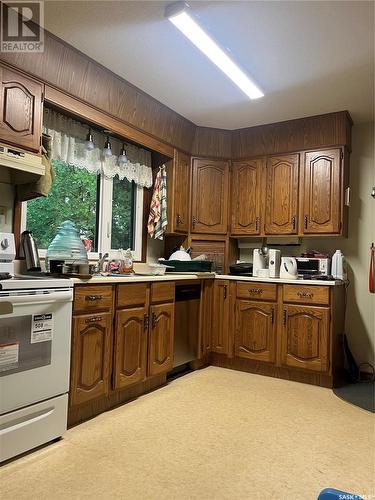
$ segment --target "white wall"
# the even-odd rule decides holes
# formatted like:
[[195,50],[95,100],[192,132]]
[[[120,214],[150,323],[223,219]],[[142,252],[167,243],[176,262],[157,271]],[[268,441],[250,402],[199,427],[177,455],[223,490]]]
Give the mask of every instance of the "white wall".
[[[374,122],[353,126],[352,149],[350,165],[351,204],[349,212],[349,238],[306,238],[302,240],[301,246],[281,248],[283,255],[299,255],[303,249],[314,249],[332,253],[337,249],[341,249],[346,257],[348,265],[348,276],[350,283],[348,290],[348,296],[346,320],[346,331],[352,351],[358,363],[369,362],[374,365],[375,351],[375,294],[370,294],[368,290],[368,281],[370,249],[371,242],[375,242],[375,200],[370,196],[371,188],[375,185]],[[241,250],[241,259],[249,261],[250,250]]]

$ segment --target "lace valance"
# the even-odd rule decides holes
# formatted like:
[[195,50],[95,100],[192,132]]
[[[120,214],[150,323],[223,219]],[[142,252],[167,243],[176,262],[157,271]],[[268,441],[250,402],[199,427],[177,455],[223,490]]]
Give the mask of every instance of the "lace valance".
[[[130,181],[134,181],[137,185],[148,188],[152,186],[151,152],[125,142],[110,137],[112,155],[104,158],[103,149],[106,138],[105,134],[93,129],[91,131],[95,148],[89,151],[85,149],[85,141],[89,127],[63,114],[47,108],[44,112],[44,132],[52,137],[52,160],[64,161],[69,165],[80,168],[112,178],[117,175],[121,180],[125,178]],[[118,159],[123,143],[125,146],[128,162],[124,164],[119,164]]]

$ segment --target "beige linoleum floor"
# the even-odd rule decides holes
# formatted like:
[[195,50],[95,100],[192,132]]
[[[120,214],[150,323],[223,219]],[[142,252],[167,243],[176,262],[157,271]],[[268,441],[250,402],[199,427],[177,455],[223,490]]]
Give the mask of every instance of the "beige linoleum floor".
[[335,487],[362,495],[374,495],[374,418],[372,414],[343,402],[327,389],[213,367],[209,367],[174,381],[167,386],[68,431],[64,439],[2,467],[0,500],[46,499],[51,500],[99,499],[148,500],[226,499],[230,500],[269,499],[313,500],[324,487]]

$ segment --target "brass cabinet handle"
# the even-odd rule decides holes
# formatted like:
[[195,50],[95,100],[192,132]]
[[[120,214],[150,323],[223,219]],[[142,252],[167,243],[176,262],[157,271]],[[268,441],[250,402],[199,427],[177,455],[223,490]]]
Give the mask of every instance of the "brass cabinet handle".
[[149,316],[148,314],[144,314],[144,331],[147,331],[149,327]]
[[308,227],[308,217],[306,214],[304,217],[304,226],[306,230]]
[[300,291],[297,293],[299,297],[304,298],[312,298],[314,294],[313,293],[313,292]]
[[93,301],[102,300],[103,298],[103,296],[101,295],[89,295],[85,297],[85,300],[88,301]]
[[85,323],[92,323],[99,322],[103,320],[103,317],[98,316],[98,317],[89,318],[85,320]]
[[283,312],[283,324],[286,325],[287,323],[287,312],[285,309]]
[[292,219],[292,225],[294,231],[296,228],[296,216],[293,216]]
[[249,288],[248,290],[250,293],[261,294],[263,293],[263,290],[259,288]]
[[224,299],[228,298],[227,297],[227,285],[224,285]]
[[153,330],[155,328],[157,324],[157,320],[156,315],[155,313],[152,313],[152,326]]
[[260,225],[260,217],[256,217],[255,224],[256,231],[259,231]]
[[271,323],[274,324],[274,308],[272,308],[271,313]]
[[193,229],[195,229],[197,220],[195,216],[193,216],[192,219],[192,225]]

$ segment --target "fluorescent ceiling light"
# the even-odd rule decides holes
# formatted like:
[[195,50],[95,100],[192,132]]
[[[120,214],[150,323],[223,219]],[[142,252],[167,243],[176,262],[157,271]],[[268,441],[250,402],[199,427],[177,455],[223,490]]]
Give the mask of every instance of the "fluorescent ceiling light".
[[220,69],[251,99],[256,99],[264,96],[263,92],[249,78],[193,19],[185,9],[189,7],[183,2],[178,2],[167,7],[166,11],[166,15],[171,22],[199,49]]

